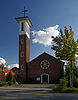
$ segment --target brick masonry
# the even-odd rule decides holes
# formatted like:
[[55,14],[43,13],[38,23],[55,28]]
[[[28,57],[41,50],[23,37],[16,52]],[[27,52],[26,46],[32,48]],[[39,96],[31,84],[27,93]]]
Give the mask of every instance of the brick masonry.
[[[19,75],[19,79],[22,80],[26,80],[26,62],[27,64],[30,60],[30,42],[29,38],[25,35],[19,35],[19,72],[18,70]],[[25,53],[24,54],[23,58],[22,56],[21,58],[21,52]],[[24,40],[23,44],[21,44],[21,40],[23,39]],[[25,66],[24,67],[24,69],[21,69],[21,65]]]
[[[46,74],[48,77],[49,82],[47,83],[53,83],[51,82],[59,78],[61,74],[63,66],[63,63],[62,62],[57,60],[57,59],[46,53],[44,53],[36,58],[30,62],[30,41],[29,36],[29,31],[28,31],[32,25],[28,17],[22,17],[20,18],[15,19],[20,23],[20,27],[19,42],[19,67],[18,72],[20,81],[27,81],[34,80],[34,82],[41,83],[42,77],[41,79],[42,75],[42,74]],[[46,69],[42,69],[40,66],[41,61],[44,61],[42,60],[46,60],[50,63],[50,67]],[[26,29],[21,31],[21,21],[25,22],[24,25],[25,23],[25,27]],[[21,43],[21,40],[23,40],[23,43]],[[29,28],[28,26],[29,24]],[[26,34],[27,32],[28,34]],[[22,55],[24,56],[21,56]]]
[[[56,80],[61,76],[61,74],[63,67],[64,63],[58,60],[52,56],[46,53],[41,54],[41,55],[34,59],[35,60],[30,61],[30,39],[25,35],[19,35],[19,70],[18,68],[19,80],[21,81],[25,81],[29,82],[32,81],[30,82],[34,81],[34,83],[41,83],[42,79],[41,80],[42,74],[46,74],[50,76],[48,76],[49,82],[50,83],[51,83]],[[50,64],[49,68],[45,69],[42,69],[40,65],[41,61],[44,61],[42,60],[47,60]],[[23,50],[24,55],[25,56],[21,57],[21,53]],[[22,45],[21,43],[22,38],[23,39],[24,40]],[[21,69],[21,65],[25,66],[23,67],[25,68]],[[39,78],[39,80],[36,79]]]
[[[64,63],[58,60],[52,56],[46,53],[43,53],[43,54],[39,56],[30,62],[29,61],[28,68],[28,79],[31,80],[31,79],[35,80],[36,83],[41,83],[41,76],[43,74],[48,74],[49,76],[49,83],[51,83],[57,79],[61,76],[61,74],[63,67]],[[50,65],[49,68],[45,69],[42,69],[40,66],[41,61],[42,61],[45,60],[49,61]],[[38,76],[40,79],[40,80],[37,81]]]
[[[18,72],[20,81],[28,81],[26,82],[34,81],[36,83],[41,83],[42,78],[41,80],[42,74],[46,74],[49,75],[48,80],[49,78],[49,83],[51,83],[56,80],[61,76],[61,74],[63,67],[64,63],[58,60],[52,56],[46,53],[41,54],[41,55],[34,59],[35,60],[30,61],[30,42],[29,38],[25,35],[19,35],[19,68]],[[41,68],[40,64],[42,60],[47,60],[50,64],[49,68],[45,69]],[[24,55],[25,56],[21,57],[21,53],[23,50]],[[23,39],[24,40],[23,44],[21,44],[21,40]],[[21,69],[21,65],[25,66],[23,67],[25,68]],[[39,78],[39,80],[36,79]]]

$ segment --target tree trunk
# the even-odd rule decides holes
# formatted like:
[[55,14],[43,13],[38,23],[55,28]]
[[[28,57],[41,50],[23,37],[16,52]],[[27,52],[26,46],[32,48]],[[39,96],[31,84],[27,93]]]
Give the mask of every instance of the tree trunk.
[[70,72],[70,87],[72,88],[73,87],[72,76],[72,62],[71,60]]

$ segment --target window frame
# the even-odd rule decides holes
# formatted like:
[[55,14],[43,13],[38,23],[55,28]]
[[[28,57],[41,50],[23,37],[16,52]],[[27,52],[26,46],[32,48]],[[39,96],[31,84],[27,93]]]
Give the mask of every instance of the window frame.
[[[48,60],[43,60],[42,62],[41,60],[40,66],[42,69],[46,69],[50,67],[50,64]],[[46,65],[44,64],[47,64],[47,67],[45,67]]]
[[21,22],[21,31],[24,31],[24,22]]
[[21,44],[24,44],[24,39],[21,39]]
[[21,65],[21,70],[24,70],[24,65]]
[[24,57],[24,52],[21,52],[21,57]]

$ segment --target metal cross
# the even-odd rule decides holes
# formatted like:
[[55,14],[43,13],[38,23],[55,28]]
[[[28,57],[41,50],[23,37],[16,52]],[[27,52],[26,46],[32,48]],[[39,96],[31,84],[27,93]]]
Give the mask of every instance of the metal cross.
[[24,7],[24,11],[21,12],[24,12],[24,16],[25,18],[25,14],[28,10],[25,9],[25,5]]

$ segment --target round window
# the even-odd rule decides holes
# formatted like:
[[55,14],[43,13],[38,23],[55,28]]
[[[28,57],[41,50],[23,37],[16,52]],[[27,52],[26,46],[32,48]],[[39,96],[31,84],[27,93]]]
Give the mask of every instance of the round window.
[[50,64],[47,60],[43,60],[40,64],[41,68],[46,69],[50,66]]

